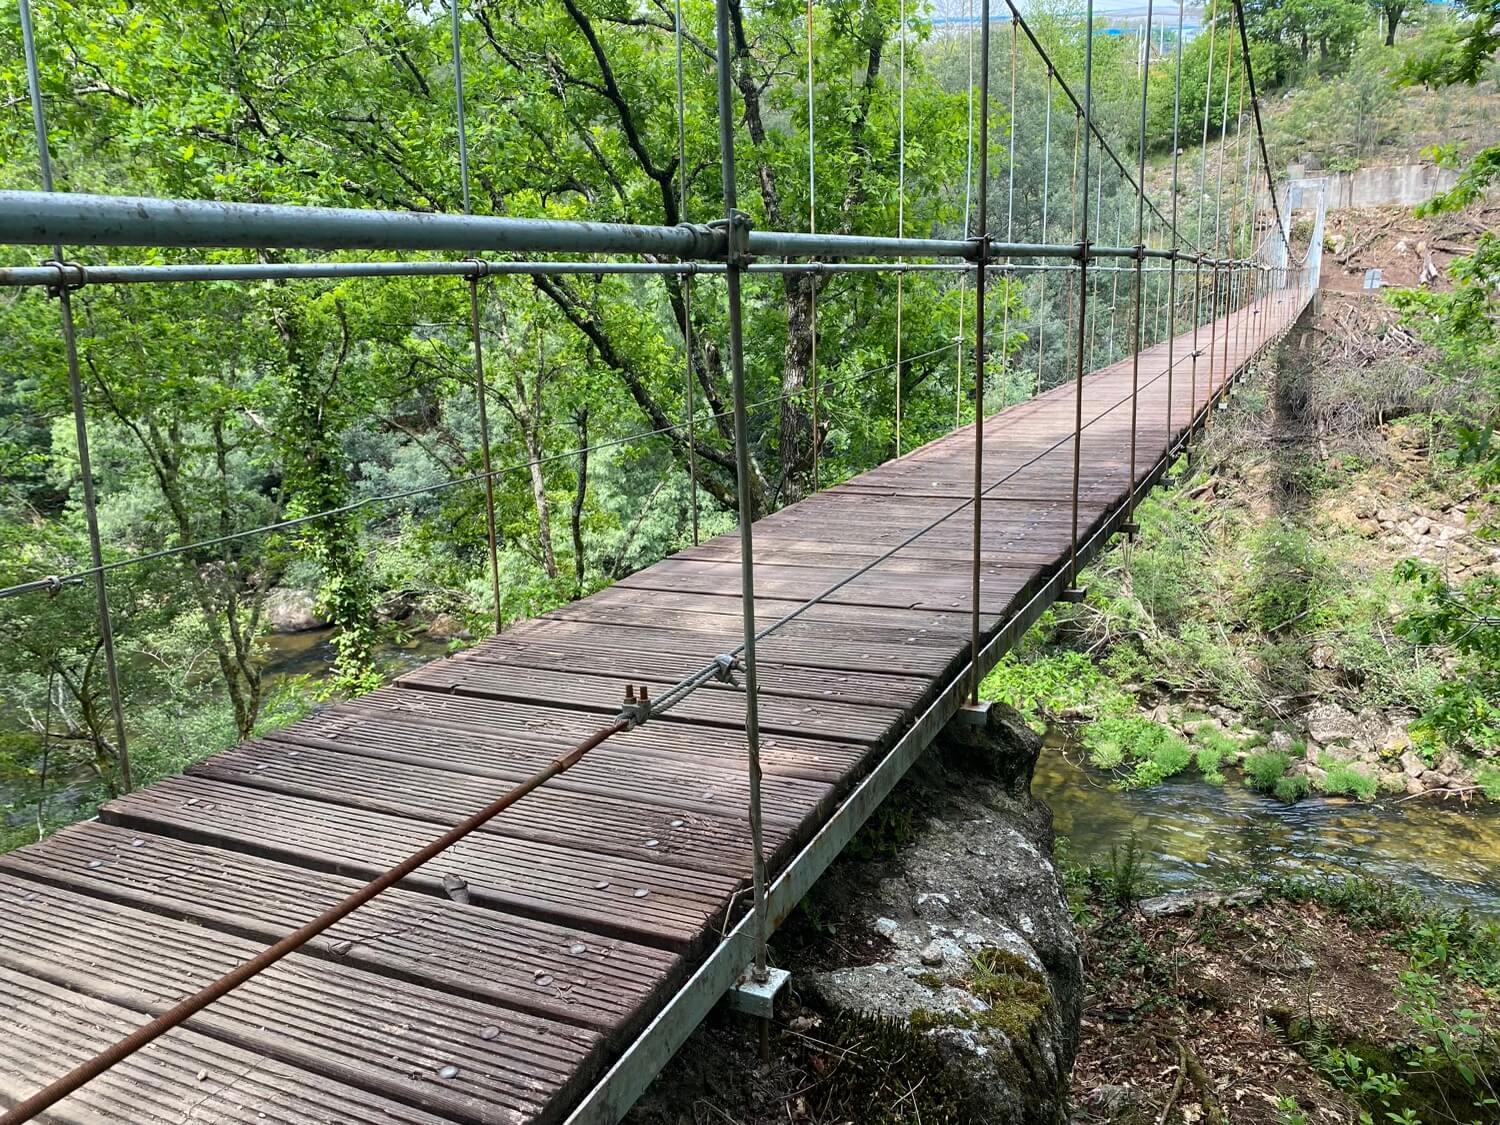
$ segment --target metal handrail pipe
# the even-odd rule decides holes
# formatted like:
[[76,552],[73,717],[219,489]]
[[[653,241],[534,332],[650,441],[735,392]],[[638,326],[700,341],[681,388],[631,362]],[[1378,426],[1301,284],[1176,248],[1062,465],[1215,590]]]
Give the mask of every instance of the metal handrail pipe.
[[0,243],[305,249],[415,251],[654,254],[689,259],[723,259],[728,244],[724,230],[704,225],[655,226],[541,219],[83,194],[0,191]]

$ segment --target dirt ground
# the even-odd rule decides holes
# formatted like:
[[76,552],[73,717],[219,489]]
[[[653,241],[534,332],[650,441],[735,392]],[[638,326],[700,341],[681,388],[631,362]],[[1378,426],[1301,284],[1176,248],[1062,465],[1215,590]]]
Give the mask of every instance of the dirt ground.
[[1473,252],[1477,236],[1500,225],[1500,205],[1474,207],[1459,213],[1418,219],[1410,207],[1398,206],[1331,211],[1326,217],[1322,288],[1347,293],[1363,293],[1365,272],[1372,268],[1380,269],[1383,286],[1410,287],[1422,285],[1439,290],[1448,289],[1447,269],[1453,258]]

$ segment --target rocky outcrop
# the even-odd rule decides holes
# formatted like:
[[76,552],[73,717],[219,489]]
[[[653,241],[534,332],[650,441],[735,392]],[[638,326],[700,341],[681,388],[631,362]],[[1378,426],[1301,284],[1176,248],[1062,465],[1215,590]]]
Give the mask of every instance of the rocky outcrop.
[[889,941],[876,962],[829,968],[797,977],[799,990],[828,1013],[856,1011],[905,1021],[935,1044],[950,1076],[971,1095],[975,1122],[1050,1123],[1066,1120],[1067,1079],[1077,1047],[1082,981],[1079,947],[1052,860],[1051,812],[1030,794],[1031,773],[1042,743],[1013,712],[996,705],[985,727],[952,725],[907,784],[904,800],[918,811],[914,840],[887,862],[841,865],[837,886],[843,909]]

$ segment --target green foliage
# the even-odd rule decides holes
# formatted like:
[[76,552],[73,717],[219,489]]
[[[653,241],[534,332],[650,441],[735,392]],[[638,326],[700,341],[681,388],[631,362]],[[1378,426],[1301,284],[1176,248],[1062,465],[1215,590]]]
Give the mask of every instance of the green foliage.
[[1352,764],[1338,762],[1325,753],[1320,758],[1320,766],[1325,772],[1324,776],[1316,780],[1315,785],[1319,791],[1329,795],[1348,795],[1367,801],[1373,799],[1378,790],[1378,783],[1374,777]]
[[1112,845],[1106,863],[1089,868],[1089,878],[1096,890],[1104,899],[1120,909],[1129,908],[1146,895],[1152,883],[1149,867],[1136,836],[1132,834],[1124,845]]
[[1272,792],[1276,798],[1287,804],[1294,804],[1309,793],[1309,783],[1307,777],[1300,775],[1285,775],[1276,779],[1272,788]]
[[1044,730],[1048,720],[1067,714],[1105,717],[1120,715],[1133,708],[1133,702],[1081,652],[1064,650],[1054,654],[1040,655],[1027,659],[1025,654],[1012,651],[1003,657],[981,685],[981,698],[1003,702],[1014,708],[1038,731]]
[[1277,751],[1266,750],[1248,755],[1243,764],[1246,781],[1253,788],[1259,791],[1268,793],[1273,792],[1291,764],[1291,755]]
[[1330,569],[1326,558],[1306,529],[1279,522],[1267,527],[1252,540],[1245,587],[1241,596],[1245,618],[1266,634],[1275,634],[1293,627],[1304,631],[1320,622],[1316,612],[1328,605],[1328,591],[1324,584]]
[[812,1069],[827,1076],[817,1090],[821,1103],[832,1107],[839,1118],[881,1125],[903,1125],[916,1120],[944,1125],[960,1125],[977,1119],[974,1099],[952,1075],[936,1042],[921,1029],[894,1018],[840,1011],[824,1023],[816,1050],[829,1053]]
[[1114,768],[1129,764],[1130,772],[1118,783],[1125,788],[1140,788],[1154,785],[1185,770],[1195,759],[1194,751],[1168,727],[1137,715],[1100,719],[1083,727],[1080,740],[1092,763],[1099,768]]

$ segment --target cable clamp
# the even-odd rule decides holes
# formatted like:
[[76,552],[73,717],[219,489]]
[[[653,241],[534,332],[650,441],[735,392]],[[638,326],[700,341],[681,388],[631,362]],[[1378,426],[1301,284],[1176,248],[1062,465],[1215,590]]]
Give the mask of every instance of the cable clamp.
[[462,260],[473,268],[468,275],[470,279],[476,281],[490,275],[490,264],[487,260],[477,257],[468,257]]
[[735,209],[724,219],[712,221],[708,227],[717,234],[722,234],[725,240],[724,257],[727,264],[741,268],[749,263],[749,236],[751,219],[747,212]]
[[47,259],[41,265],[57,270],[58,280],[45,288],[48,294],[55,297],[60,296],[65,292],[71,293],[80,289],[86,284],[87,276],[85,267],[78,263],[52,259]]
[[714,658],[714,671],[713,676],[715,680],[736,687],[740,686],[734,675],[738,665],[738,661],[736,657],[728,653],[723,653]]
[[992,237],[987,233],[981,236],[974,236],[966,240],[966,244],[974,248],[966,257],[971,261],[982,266],[988,266],[991,258],[990,250],[992,243]]
[[688,222],[679,222],[676,228],[692,235],[699,245],[693,255],[680,255],[684,258],[692,257],[717,259],[722,256],[720,233],[715,224],[707,224]]
[[60,594],[63,588],[63,582],[60,576],[56,575],[48,575],[42,579],[43,587],[50,597],[55,597]]
[[622,710],[617,714],[617,719],[624,722],[628,731],[645,724],[651,717],[653,712],[653,704],[649,697],[646,685],[640,685],[638,694],[634,685],[626,684]]
[[1135,245],[1133,257],[1139,263],[1143,263],[1146,259],[1146,252],[1147,248],[1145,243]]

